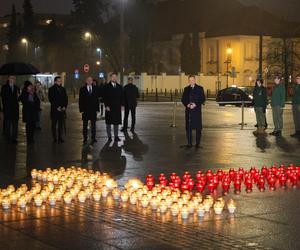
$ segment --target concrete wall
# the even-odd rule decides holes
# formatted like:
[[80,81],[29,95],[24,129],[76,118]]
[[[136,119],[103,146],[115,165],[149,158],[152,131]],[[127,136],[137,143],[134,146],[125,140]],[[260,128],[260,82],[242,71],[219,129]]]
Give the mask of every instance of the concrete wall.
[[[188,75],[183,74],[175,75],[167,75],[164,73],[160,75],[148,75],[147,73],[143,73],[139,76],[134,76],[134,83],[138,86],[141,91],[145,91],[148,89],[149,92],[153,91],[154,93],[156,89],[159,91],[163,91],[167,90],[168,92],[177,90],[181,90],[188,85]],[[196,76],[197,83],[204,87],[205,91],[209,90],[210,94],[215,94],[217,89],[222,89],[226,87],[226,80],[227,80],[225,76],[209,76],[201,74]],[[126,84],[128,76],[125,76],[125,84]],[[229,78],[229,86],[231,86],[231,81]],[[219,85],[217,84],[219,79]]]

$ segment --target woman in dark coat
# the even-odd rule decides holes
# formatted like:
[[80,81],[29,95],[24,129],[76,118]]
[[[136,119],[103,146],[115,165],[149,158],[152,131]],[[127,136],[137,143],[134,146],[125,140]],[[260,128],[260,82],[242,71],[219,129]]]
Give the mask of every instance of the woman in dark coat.
[[26,132],[27,142],[30,143],[34,143],[34,136],[35,126],[38,119],[38,115],[40,110],[40,101],[37,95],[34,91],[34,87],[32,83],[28,81],[24,82],[24,87],[21,95],[19,99],[22,103],[23,107],[22,110],[23,118],[23,122],[26,123]]
[[196,147],[199,147],[201,138],[202,128],[202,115],[201,108],[205,101],[205,96],[204,92],[203,87],[196,84],[196,81],[195,76],[191,75],[190,77],[189,75],[189,86],[185,87],[182,98],[182,102],[183,104],[186,108],[185,112],[186,126],[186,134],[188,143],[187,147],[192,147],[192,130],[196,130]]

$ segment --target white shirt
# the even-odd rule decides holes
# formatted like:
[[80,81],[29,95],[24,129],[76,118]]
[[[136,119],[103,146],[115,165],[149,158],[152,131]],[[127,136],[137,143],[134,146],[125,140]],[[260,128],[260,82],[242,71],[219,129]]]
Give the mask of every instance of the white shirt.
[[87,86],[87,89],[90,94],[92,91],[92,86]]

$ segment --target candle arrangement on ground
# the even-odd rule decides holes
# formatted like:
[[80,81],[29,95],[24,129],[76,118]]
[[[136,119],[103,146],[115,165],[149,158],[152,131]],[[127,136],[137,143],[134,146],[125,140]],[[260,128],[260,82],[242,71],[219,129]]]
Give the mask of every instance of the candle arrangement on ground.
[[190,191],[190,192],[195,190],[200,193],[208,192],[213,193],[217,190],[221,190],[225,196],[232,189],[236,194],[240,194],[244,185],[245,191],[249,193],[253,191],[253,186],[256,186],[261,192],[265,191],[266,187],[273,191],[278,187],[296,186],[300,177],[300,166],[295,166],[291,163],[288,167],[282,165],[278,167],[274,166],[268,168],[265,166],[260,169],[253,167],[249,170],[241,168],[237,169],[239,170],[231,169],[227,171],[220,169],[215,172],[208,170],[204,173],[199,170],[194,178],[189,172],[185,172],[182,177],[173,172],[169,178],[162,172],[155,181],[154,175],[148,175],[146,179],[146,184],[149,190],[152,190],[157,184],[163,187],[169,187],[171,191],[177,190],[181,190],[181,192]]
[[58,204],[67,206],[71,204],[76,203],[83,205],[92,202],[98,202],[103,199],[112,199],[115,203],[122,204],[129,204],[132,206],[139,207],[138,211],[148,210],[162,215],[169,213],[174,217],[180,217],[185,220],[195,215],[202,217],[207,213],[220,215],[226,210],[230,214],[234,213],[236,208],[235,202],[232,200],[225,201],[223,197],[215,198],[211,195],[204,196],[199,192],[194,192],[190,189],[181,190],[177,188],[173,188],[169,185],[165,184],[157,184],[153,186],[144,185],[139,179],[135,178],[129,180],[124,187],[119,187],[117,182],[105,173],[96,172],[89,170],[74,167],[66,168],[62,167],[58,169],[51,169],[49,168],[44,171],[33,169],[31,173],[32,179],[32,184],[30,189],[25,183],[16,189],[12,184],[5,189],[0,190],[0,203],[5,211],[16,208],[24,209],[28,206],[35,206],[37,209],[45,205],[54,207]]

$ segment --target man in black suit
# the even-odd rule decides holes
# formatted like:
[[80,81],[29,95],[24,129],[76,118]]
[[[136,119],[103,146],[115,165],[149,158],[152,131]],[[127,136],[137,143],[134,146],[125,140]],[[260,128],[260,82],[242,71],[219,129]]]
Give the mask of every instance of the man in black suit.
[[196,79],[194,75],[189,75],[189,86],[185,87],[182,98],[182,102],[186,109],[185,111],[186,127],[186,135],[188,143],[187,146],[188,148],[192,147],[192,131],[196,129],[196,148],[200,147],[200,143],[202,131],[202,106],[205,101],[205,96],[204,92],[203,87],[196,84]]
[[48,96],[51,106],[51,113],[50,113],[52,124],[52,128],[53,142],[57,142],[57,132],[58,134],[58,142],[63,144],[64,140],[62,138],[62,133],[65,120],[66,116],[66,111],[68,104],[68,97],[65,89],[62,85],[62,81],[60,76],[56,76],[54,80],[54,84],[53,86],[49,88]]
[[122,122],[122,116],[121,112],[124,101],[123,94],[123,90],[122,86],[118,83],[117,82],[117,74],[115,73],[110,74],[111,80],[108,84],[106,84],[103,90],[103,98],[105,106],[105,114],[106,128],[109,142],[110,141],[112,140],[111,127],[113,124],[114,132],[114,138],[115,142],[121,141],[118,135],[119,126]]
[[139,97],[139,91],[137,87],[133,84],[133,78],[131,77],[128,78],[128,83],[124,88],[125,111],[125,112],[123,124],[123,127],[121,131],[124,132],[127,130],[128,126],[128,120],[129,112],[131,112],[131,121],[132,119],[131,128],[131,132],[134,132],[135,128],[136,120],[136,114],[137,100]]
[[88,121],[92,122],[91,123],[91,129],[92,141],[93,143],[97,142],[96,137],[96,126],[97,112],[99,112],[99,92],[97,86],[93,86],[93,78],[89,76],[86,80],[86,85],[80,89],[79,100],[79,107],[81,114],[82,112],[83,128],[83,133],[84,143],[88,142],[87,141],[88,125]]
[[14,76],[9,76],[9,77],[6,84],[2,86],[1,93],[2,102],[3,108],[4,119],[3,123],[3,127],[4,133],[8,140],[10,140],[14,143],[17,143],[18,126],[19,114],[19,104],[18,100],[20,92],[20,90],[18,86],[16,86],[16,77]]

